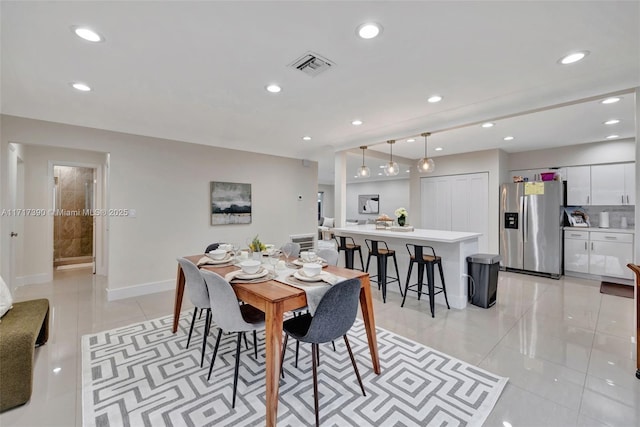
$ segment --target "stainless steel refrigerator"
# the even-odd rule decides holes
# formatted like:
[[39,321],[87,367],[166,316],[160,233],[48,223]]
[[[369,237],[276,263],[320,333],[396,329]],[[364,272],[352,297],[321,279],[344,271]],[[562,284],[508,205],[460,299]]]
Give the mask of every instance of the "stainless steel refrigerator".
[[562,235],[564,186],[561,181],[510,183],[501,185],[500,198],[500,254],[503,260],[502,267],[508,270],[521,271],[527,273],[546,275],[558,279],[562,273],[563,242]]

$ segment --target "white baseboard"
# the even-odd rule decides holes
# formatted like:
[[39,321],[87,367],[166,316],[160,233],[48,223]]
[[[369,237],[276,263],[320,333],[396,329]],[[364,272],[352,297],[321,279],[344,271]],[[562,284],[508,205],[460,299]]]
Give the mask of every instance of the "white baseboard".
[[129,298],[161,292],[175,289],[176,284],[175,280],[168,280],[164,281],[147,283],[126,287],[114,289],[107,288],[107,300],[112,301]]
[[53,272],[48,272],[50,273],[45,273],[26,276],[16,277],[15,280],[15,287],[20,286],[34,284],[40,284],[49,282],[53,280]]

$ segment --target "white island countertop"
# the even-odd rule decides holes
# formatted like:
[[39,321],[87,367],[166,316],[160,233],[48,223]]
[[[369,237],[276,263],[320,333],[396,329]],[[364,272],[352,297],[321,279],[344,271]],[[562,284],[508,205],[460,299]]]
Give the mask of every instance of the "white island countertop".
[[477,238],[481,236],[481,233],[423,229],[416,229],[413,231],[394,231],[382,229],[376,229],[375,224],[364,224],[331,229],[335,234],[340,235],[341,233],[356,234],[371,236],[387,237],[400,238],[410,240],[420,240],[447,243],[455,243]]

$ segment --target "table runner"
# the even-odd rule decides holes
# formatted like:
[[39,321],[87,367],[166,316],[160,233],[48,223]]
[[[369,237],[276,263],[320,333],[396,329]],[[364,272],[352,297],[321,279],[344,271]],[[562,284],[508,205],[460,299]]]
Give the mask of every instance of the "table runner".
[[[297,270],[295,269],[286,268],[281,270],[276,270],[277,276],[274,280],[304,290],[306,295],[308,311],[313,315],[321,299],[327,291],[332,285],[325,282],[311,282],[307,285],[296,283],[288,278]],[[337,279],[336,284],[347,279],[340,276],[334,275]]]

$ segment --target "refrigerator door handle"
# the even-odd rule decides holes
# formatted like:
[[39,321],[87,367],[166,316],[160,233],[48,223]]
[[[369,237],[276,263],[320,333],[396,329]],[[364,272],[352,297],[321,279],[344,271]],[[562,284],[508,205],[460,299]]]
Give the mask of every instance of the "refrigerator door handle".
[[527,242],[528,240],[528,201],[525,195],[522,198],[522,205],[523,219],[522,217],[523,225],[523,242]]

